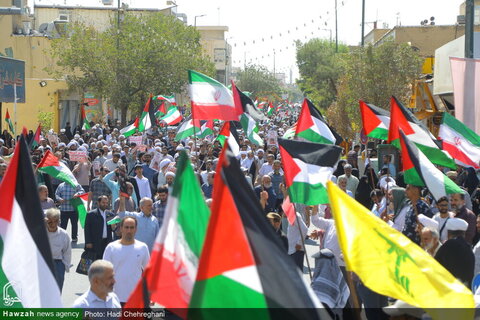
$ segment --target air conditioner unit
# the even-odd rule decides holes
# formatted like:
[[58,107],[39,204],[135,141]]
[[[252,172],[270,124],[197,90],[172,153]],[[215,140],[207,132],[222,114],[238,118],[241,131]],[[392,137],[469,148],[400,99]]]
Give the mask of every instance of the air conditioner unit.
[[59,15],[56,21],[67,22],[69,22],[69,14],[59,14]]
[[465,15],[458,15],[457,18],[457,23],[461,25],[464,24],[465,24]]

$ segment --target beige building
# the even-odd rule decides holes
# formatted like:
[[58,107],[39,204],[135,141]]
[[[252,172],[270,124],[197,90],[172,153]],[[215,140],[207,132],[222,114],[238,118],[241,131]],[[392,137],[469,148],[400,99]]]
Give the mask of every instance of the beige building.
[[[43,69],[56,65],[54,60],[46,54],[50,47],[50,38],[55,37],[65,29],[65,25],[72,22],[80,22],[93,25],[100,30],[105,30],[109,24],[116,17],[117,7],[90,7],[51,5],[35,5],[33,15],[25,4],[25,0],[0,0],[0,18],[0,55],[6,56],[16,59],[25,61],[25,69],[26,103],[17,103],[17,133],[24,125],[27,129],[35,130],[38,124],[38,117],[41,112],[49,112],[53,115],[52,128],[57,131],[69,121],[73,127],[80,123],[80,104],[85,98],[92,104],[86,108],[87,117],[89,121],[100,121],[108,116],[112,118],[119,118],[116,110],[111,110],[106,102],[100,98],[87,94],[83,98],[74,92],[69,92],[66,82],[62,80],[56,81]],[[225,84],[231,75],[231,47],[225,40],[225,34],[229,27],[197,27],[201,34],[201,43],[214,62],[217,70],[217,80]],[[161,12],[168,15],[173,14],[187,24],[187,18],[185,14],[176,13],[176,5],[161,9],[135,9],[124,6],[120,9],[120,13],[126,11],[139,15],[149,14],[153,12]],[[1,113],[2,131],[5,126],[4,118],[7,108],[14,121],[13,103],[2,103]]]

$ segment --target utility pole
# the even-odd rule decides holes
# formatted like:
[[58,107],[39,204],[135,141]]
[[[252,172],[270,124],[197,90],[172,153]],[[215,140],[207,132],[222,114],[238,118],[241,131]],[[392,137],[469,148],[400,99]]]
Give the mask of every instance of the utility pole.
[[365,16],[365,0],[362,0],[362,17],[361,34],[361,46],[364,47],[364,34]]
[[335,47],[337,54],[338,52],[338,24],[337,7],[337,0],[335,0],[335,25],[336,41]]
[[466,0],[465,23],[465,58],[473,58],[474,36],[474,0]]

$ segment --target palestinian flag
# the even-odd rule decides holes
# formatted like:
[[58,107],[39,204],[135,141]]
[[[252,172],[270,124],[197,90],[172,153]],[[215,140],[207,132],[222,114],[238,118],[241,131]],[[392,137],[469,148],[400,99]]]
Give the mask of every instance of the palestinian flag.
[[167,111],[165,107],[165,104],[162,100],[162,102],[158,108],[155,114],[155,116],[158,120],[159,119],[167,113]]
[[200,258],[197,276],[190,303],[188,319],[227,319],[232,316],[230,307],[237,313],[233,318],[252,319],[276,319],[280,317],[284,319],[313,319],[328,318],[324,309],[290,257],[285,253],[280,240],[267,220],[253,191],[244,178],[236,158],[224,148],[219,160],[215,177],[212,210],[202,253]]
[[313,142],[328,144],[336,144],[336,139],[320,112],[316,108],[311,101],[305,98],[303,104],[301,112],[297,123],[296,130],[296,136],[300,137],[308,141]]
[[336,146],[292,140],[278,139],[285,175],[285,181],[290,196],[291,202],[309,205],[325,204],[329,202],[326,187],[326,183],[330,178],[333,173],[336,164],[341,156],[342,148]]
[[388,140],[388,134],[390,123],[390,113],[383,109],[370,104],[365,103],[365,102],[360,100],[359,103],[363,126],[365,134],[369,137],[384,140]]
[[150,113],[150,109],[152,108],[152,98],[150,97],[145,105],[141,116],[140,119],[138,127],[138,132],[143,132],[150,129],[152,126],[152,121]]
[[177,124],[183,119],[182,116],[179,111],[176,107],[172,107],[172,109],[171,107],[165,116],[164,116],[159,119],[160,121],[164,121],[167,125],[172,125]]
[[24,135],[20,135],[20,140],[15,149],[13,157],[0,186],[1,199],[0,204],[0,254],[0,286],[3,290],[2,308],[62,308],[61,296],[60,291],[54,276],[54,266],[45,224],[43,211],[40,204],[29,152]]
[[15,132],[14,127],[9,114],[8,109],[7,109],[6,113],[5,120],[8,126],[10,131],[11,131],[14,136],[15,134]]
[[124,307],[129,308],[144,308],[145,292],[147,292],[151,300],[176,312],[185,312],[189,304],[198,268],[198,264],[204,241],[210,214],[209,210],[205,203],[199,183],[192,168],[186,152],[182,151],[179,157],[173,191],[169,196],[163,224],[155,242],[149,263],[143,274],[146,288],[141,279]]
[[198,138],[202,139],[210,135],[214,134],[213,127],[214,129],[214,125],[213,120],[202,120],[201,122],[200,120],[201,126],[199,130],[196,134]]
[[399,129],[402,129],[405,134],[426,156],[433,164],[455,169],[456,167],[454,160],[444,151],[440,149],[436,142],[435,138],[423,124],[393,96],[391,99],[391,110],[390,112],[391,118],[388,137],[388,142],[400,149],[400,133]]
[[237,114],[240,116],[245,113],[249,115],[254,121],[258,122],[267,119],[265,115],[257,108],[251,98],[241,91],[236,87],[232,80],[232,90],[235,106],[237,110]]
[[39,146],[41,133],[41,125],[39,124],[36,130],[32,140],[31,139],[30,145],[30,149],[34,149],[35,147]]
[[73,206],[78,214],[79,220],[82,227],[84,229],[87,212],[88,194],[89,193],[85,193],[74,197],[70,200],[71,205]]
[[137,117],[131,124],[126,127],[120,130],[120,134],[126,136],[124,137],[128,137],[134,134],[138,128],[139,124],[139,118]]
[[226,140],[232,151],[236,156],[239,155],[240,149],[238,142],[238,134],[237,134],[235,126],[230,123],[232,122],[227,121],[223,124],[222,128],[219,133],[216,140],[218,140],[223,148],[224,145]]
[[401,130],[400,135],[400,142],[402,154],[404,177],[405,183],[417,186],[427,187],[428,189],[436,200],[448,194],[459,193],[463,193],[462,189],[433,165],[429,159],[419,150],[414,143],[410,141],[406,135]]
[[204,120],[212,120],[216,119],[228,121],[238,121],[238,115],[234,103],[231,91],[218,81],[195,71],[189,70],[189,89],[191,100],[192,114],[195,119]]
[[82,126],[82,130],[87,130],[91,128],[86,116],[85,107],[86,106],[82,104],[81,107],[81,112]]
[[175,141],[179,141],[183,139],[187,138],[199,132],[200,132],[200,121],[196,120],[195,122],[190,118],[188,119],[187,119],[178,127],[176,136],[175,137]]
[[156,100],[161,100],[169,102],[172,105],[176,106],[177,104],[175,99],[175,95],[165,96],[167,95],[158,95],[153,98]]
[[267,103],[268,102],[261,101],[263,102],[258,102],[260,103],[256,104],[259,110],[260,108],[260,110],[264,109],[264,108]]
[[465,167],[472,167],[476,169],[480,168],[480,136],[447,112],[444,112],[439,132],[439,137],[442,141],[443,150],[447,151],[455,160],[456,163]]
[[297,123],[296,122],[293,126],[286,130],[283,136],[281,137],[284,139],[292,139],[296,136],[295,135]]
[[275,108],[271,102],[270,102],[268,106],[267,114],[268,116],[272,116],[275,110]]
[[243,113],[240,118],[240,122],[245,133],[245,134],[250,141],[258,146],[263,146],[264,142],[260,136],[258,134],[258,130],[259,132],[257,125],[255,121],[249,114],[245,113]]
[[48,149],[41,161],[37,167],[37,170],[43,173],[45,173],[55,178],[65,182],[72,186],[73,188],[77,187],[78,183],[75,177],[68,167],[49,151]]

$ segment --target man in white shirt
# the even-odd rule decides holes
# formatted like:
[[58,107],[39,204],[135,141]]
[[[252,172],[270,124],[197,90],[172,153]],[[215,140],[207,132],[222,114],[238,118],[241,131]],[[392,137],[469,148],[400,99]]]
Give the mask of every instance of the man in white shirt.
[[105,167],[111,172],[115,170],[118,167],[123,164],[122,160],[120,158],[120,153],[114,153],[111,159],[106,160],[103,165]]
[[274,155],[272,154],[268,154],[266,158],[267,160],[267,162],[263,163],[263,164],[260,168],[258,173],[257,184],[260,184],[260,180],[264,175],[268,175],[269,173],[273,172],[273,163],[275,159]]
[[448,210],[449,206],[449,201],[447,197],[442,197],[437,200],[437,201],[436,205],[439,211],[433,218],[437,223],[438,221],[438,231],[440,238],[440,243],[441,243],[445,242],[448,238],[448,234],[446,226],[446,224],[449,219],[454,217],[454,214]]
[[[288,253],[292,258],[296,266],[303,272],[303,266],[305,253],[303,245],[303,241],[307,235],[308,229],[303,219],[297,211],[296,213],[297,218],[296,218],[293,225],[288,225],[287,235],[288,243]],[[297,224],[298,222],[300,226],[301,234]]]
[[146,197],[152,199],[152,194],[149,180],[145,177],[143,175],[143,167],[141,164],[137,164],[136,166],[135,164],[135,174],[136,172],[135,180],[136,180],[139,191],[139,197],[142,198]]
[[122,236],[120,240],[112,242],[106,247],[103,259],[111,262],[114,266],[115,278],[114,292],[116,293],[122,306],[126,303],[131,293],[142,276],[143,271],[146,267],[150,258],[149,251],[147,245],[141,241],[135,240],[135,234],[137,230],[137,219],[132,216],[125,216],[120,223],[120,228]]
[[359,179],[356,177],[352,175],[352,167],[350,164],[346,164],[344,167],[345,174],[338,177],[338,179],[345,177],[347,180],[347,184],[346,188],[351,191],[354,196],[357,188],[359,183]]
[[76,299],[71,308],[100,308],[104,309],[121,308],[120,302],[116,294],[112,292],[115,282],[114,275],[114,268],[111,262],[103,260],[97,260],[89,267],[88,276],[90,284],[90,289],[82,295]]

